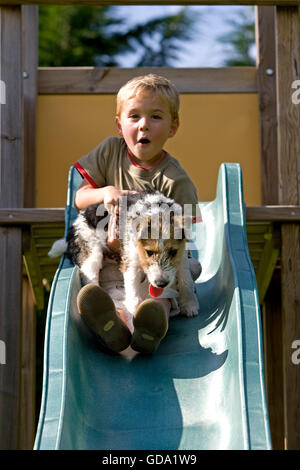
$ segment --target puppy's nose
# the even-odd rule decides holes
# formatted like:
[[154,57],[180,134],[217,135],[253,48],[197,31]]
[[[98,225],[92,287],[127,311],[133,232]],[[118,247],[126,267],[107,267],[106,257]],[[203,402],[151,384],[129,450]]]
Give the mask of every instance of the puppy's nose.
[[163,279],[162,280],[158,280],[157,283],[156,281],[157,287],[163,288],[167,286],[168,285],[168,281],[167,281]]

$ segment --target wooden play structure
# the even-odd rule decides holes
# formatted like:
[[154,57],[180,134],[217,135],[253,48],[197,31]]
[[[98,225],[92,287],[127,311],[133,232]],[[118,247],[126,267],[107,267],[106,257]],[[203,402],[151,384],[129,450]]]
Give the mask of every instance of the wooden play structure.
[[248,206],[246,210],[248,243],[257,279],[263,321],[265,374],[273,449],[300,449],[300,365],[292,361],[295,341],[300,340],[300,105],[292,101],[293,85],[300,78],[300,57],[299,0],[203,1],[146,0],[142,1],[70,0],[27,0],[0,0],[1,51],[0,56],[1,101],[0,194],[0,340],[5,346],[5,363],[0,363],[0,449],[32,449],[35,430],[34,415],[35,399],[35,308],[44,308],[43,281],[50,284],[58,262],[47,259],[47,252],[53,240],[63,235],[64,209],[47,209],[35,208],[36,163],[36,110],[37,96],[44,94],[114,94],[125,81],[138,73],[136,69],[106,69],[96,68],[38,69],[38,5],[55,3],[85,5],[136,4],[179,4],[208,5],[243,4],[256,5],[256,25],[258,58],[256,67],[215,69],[164,69],[159,72],[172,79],[182,94],[199,93],[256,93],[259,101],[260,118],[261,206]]

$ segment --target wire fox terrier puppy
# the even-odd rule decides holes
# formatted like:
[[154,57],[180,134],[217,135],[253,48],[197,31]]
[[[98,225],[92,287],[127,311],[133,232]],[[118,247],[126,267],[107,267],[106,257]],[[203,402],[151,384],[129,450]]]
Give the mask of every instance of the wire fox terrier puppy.
[[[70,229],[66,240],[60,240],[54,243],[48,256],[56,256],[65,252],[74,264],[79,266],[82,280],[85,285],[78,294],[78,307],[83,319],[108,347],[115,352],[121,351],[131,344],[132,348],[140,352],[151,353],[155,351],[168,330],[168,316],[162,302],[152,298],[168,298],[168,292],[177,292],[180,314],[190,317],[198,315],[198,301],[196,296],[186,248],[187,234],[190,229],[191,217],[182,216],[182,207],[173,200],[164,196],[159,192],[142,191],[124,197],[120,200],[118,228],[121,247],[120,255],[112,253],[107,244],[107,224],[110,217],[103,204],[94,204],[81,211]],[[119,256],[119,264],[124,280],[123,322],[116,310],[115,305],[111,298],[99,285],[99,271],[103,268],[104,259]]]

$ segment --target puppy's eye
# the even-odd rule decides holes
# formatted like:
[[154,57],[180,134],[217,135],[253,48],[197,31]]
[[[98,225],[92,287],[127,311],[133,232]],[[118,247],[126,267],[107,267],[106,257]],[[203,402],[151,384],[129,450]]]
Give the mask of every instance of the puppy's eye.
[[171,257],[175,257],[177,253],[178,250],[174,249],[171,249],[169,252],[169,256]]
[[151,250],[146,250],[146,252],[149,257],[153,256],[154,252]]

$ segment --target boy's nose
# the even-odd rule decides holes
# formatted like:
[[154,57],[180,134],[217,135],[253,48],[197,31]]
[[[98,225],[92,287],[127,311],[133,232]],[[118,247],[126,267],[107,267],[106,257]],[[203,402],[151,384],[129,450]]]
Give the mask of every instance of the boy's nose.
[[144,130],[148,128],[149,127],[148,124],[148,120],[145,118],[141,118],[139,122],[139,126],[141,130]]

